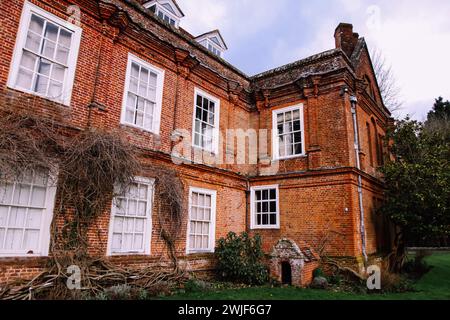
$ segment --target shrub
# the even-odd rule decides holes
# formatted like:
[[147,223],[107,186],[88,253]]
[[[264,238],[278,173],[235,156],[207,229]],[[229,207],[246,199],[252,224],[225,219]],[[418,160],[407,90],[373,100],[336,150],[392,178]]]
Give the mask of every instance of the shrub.
[[320,277],[325,277],[323,270],[320,268],[316,268],[313,272],[313,278]]
[[226,281],[238,282],[255,285],[259,285],[268,281],[268,272],[266,267],[263,263],[264,254],[261,247],[261,239],[259,235],[255,235],[254,239],[244,232],[239,236],[232,232],[230,232],[226,238],[222,238],[218,241],[218,245],[216,249],[216,253],[218,260],[218,267],[219,275]]

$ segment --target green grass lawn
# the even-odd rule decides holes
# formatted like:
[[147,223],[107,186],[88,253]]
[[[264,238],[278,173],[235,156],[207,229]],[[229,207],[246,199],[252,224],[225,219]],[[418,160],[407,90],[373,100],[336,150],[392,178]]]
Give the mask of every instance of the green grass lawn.
[[450,253],[436,253],[426,259],[428,264],[433,267],[430,272],[425,275],[414,285],[416,292],[412,292],[393,294],[357,294],[308,289],[304,289],[291,287],[279,287],[275,288],[267,287],[259,287],[218,291],[197,292],[189,293],[167,297],[164,299],[185,300],[450,300]]

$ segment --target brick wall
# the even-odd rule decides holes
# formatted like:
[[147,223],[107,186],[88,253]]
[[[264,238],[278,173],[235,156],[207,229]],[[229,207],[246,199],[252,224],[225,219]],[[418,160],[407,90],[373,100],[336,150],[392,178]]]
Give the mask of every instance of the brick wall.
[[[322,56],[310,70],[324,71],[322,76],[312,78],[307,75],[301,89],[297,85],[287,84],[279,88],[271,87],[269,95],[263,95],[262,91],[252,91],[252,82],[262,86],[286,80],[288,73],[275,73],[254,80],[196,44],[183,33],[163,24],[137,6],[117,0],[96,4],[92,1],[36,0],[29,1],[65,20],[68,5],[75,3],[81,7],[81,26],[83,30],[71,104],[69,107],[9,88],[7,84],[14,47],[24,0],[13,0],[0,2],[0,41],[2,49],[0,63],[0,109],[11,111],[25,109],[44,117],[50,117],[64,125],[81,131],[89,125],[107,130],[119,129],[126,134],[131,143],[149,152],[149,156],[144,160],[160,166],[177,170],[186,185],[217,190],[217,218],[215,239],[223,237],[230,231],[241,232],[249,229],[248,186],[280,184],[280,229],[260,231],[266,253],[283,236],[299,242],[304,241],[313,247],[319,247],[323,238],[327,235],[326,253],[330,255],[356,257],[361,255],[355,161],[350,105],[346,95],[341,93],[343,87],[352,88],[361,98],[362,107],[358,118],[360,130],[364,130],[366,122],[374,121],[379,134],[384,134],[387,123],[386,114],[379,110],[379,97],[369,98],[363,89],[359,90],[359,79],[368,73],[375,84],[368,56],[363,53],[356,68],[339,49],[326,58]],[[278,173],[268,177],[259,176],[259,165],[220,164],[211,166],[197,165],[173,165],[169,156],[172,149],[171,134],[174,129],[184,129],[191,132],[194,106],[194,88],[199,88],[220,99],[220,129],[272,129],[272,110],[301,103],[304,107],[305,145],[307,156],[281,162]],[[127,63],[129,52],[165,71],[160,136],[120,124],[120,120]],[[46,259],[18,259],[0,258],[0,283],[17,278],[30,278],[42,269]],[[364,201],[367,213],[372,211],[374,198],[381,198],[382,190],[374,167],[368,161],[368,141],[366,133],[360,132],[364,162]],[[165,254],[165,245],[158,232],[157,211],[154,207],[150,256],[130,256],[109,258],[119,263],[149,264]],[[106,210],[89,230],[90,252],[94,255],[105,256],[109,226],[110,210]],[[207,270],[213,268],[212,255],[186,255],[186,238],[187,212],[185,212],[183,227],[176,245],[178,255],[187,261],[190,269]],[[376,230],[371,214],[366,214],[368,252],[376,252]],[[105,106],[104,111],[88,107],[93,101]],[[115,17],[125,10],[127,17],[121,20]],[[271,139],[269,134],[269,154],[271,154]],[[150,178],[153,172],[145,172]]]

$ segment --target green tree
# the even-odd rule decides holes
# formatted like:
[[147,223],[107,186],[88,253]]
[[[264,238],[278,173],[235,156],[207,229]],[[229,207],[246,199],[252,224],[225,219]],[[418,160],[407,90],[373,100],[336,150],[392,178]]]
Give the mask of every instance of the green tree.
[[387,162],[381,169],[385,176],[386,190],[385,202],[381,210],[395,225],[397,230],[394,249],[390,257],[390,266],[392,271],[400,271],[405,260],[405,248],[408,243],[432,241],[438,239],[448,239],[450,232],[450,168],[449,164],[450,154],[450,139],[448,122],[450,118],[440,117],[437,124],[435,114],[442,114],[439,108],[434,107],[435,111],[424,124],[408,118],[397,122],[388,136],[389,138],[390,151],[393,156],[394,160]]

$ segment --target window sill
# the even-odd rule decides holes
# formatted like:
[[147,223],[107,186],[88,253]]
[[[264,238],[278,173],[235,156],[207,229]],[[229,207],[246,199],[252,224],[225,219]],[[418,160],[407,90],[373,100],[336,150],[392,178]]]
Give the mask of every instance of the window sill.
[[254,230],[280,230],[280,226],[253,226],[249,229]]
[[68,101],[64,101],[53,99],[42,94],[37,93],[33,91],[21,88],[8,85],[7,88],[14,91],[31,95],[32,96],[40,98],[46,100],[46,101],[54,103],[66,108],[70,107],[70,100]]
[[307,158],[307,155],[305,154],[299,154],[301,155],[296,155],[284,157],[274,157],[273,160],[276,161],[290,160],[298,158]]
[[187,255],[197,255],[210,254],[214,254],[215,252],[215,250],[214,249],[211,249],[207,250],[203,250],[193,251],[189,251],[188,250]]
[[151,134],[157,136],[160,134],[154,131],[149,130],[139,126],[123,122],[121,122],[120,125],[124,127],[127,127],[139,130],[140,131]]

